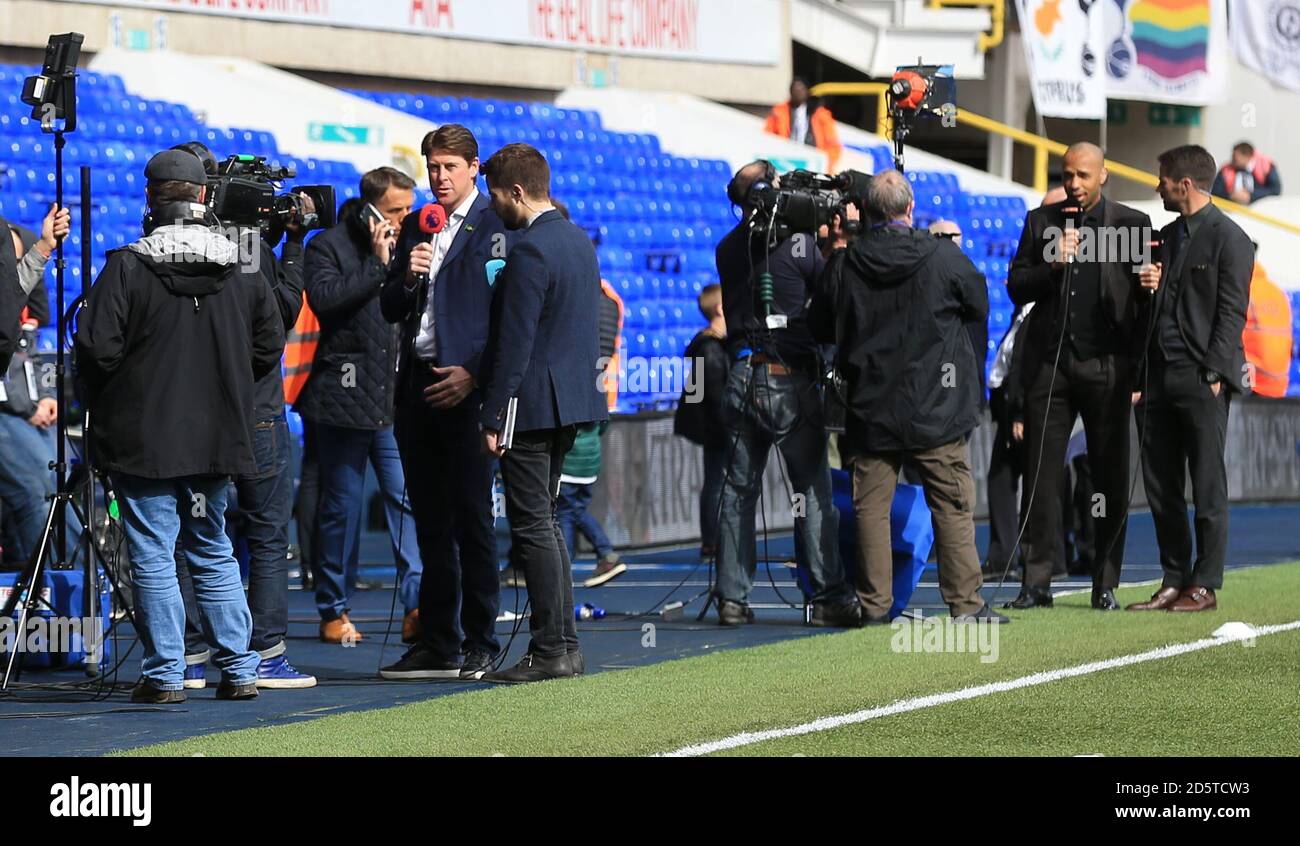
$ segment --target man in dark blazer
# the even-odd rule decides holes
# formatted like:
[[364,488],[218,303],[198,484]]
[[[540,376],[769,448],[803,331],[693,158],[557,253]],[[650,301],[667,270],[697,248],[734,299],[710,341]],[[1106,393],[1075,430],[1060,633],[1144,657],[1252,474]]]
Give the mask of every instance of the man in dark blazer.
[[494,284],[513,237],[476,186],[480,166],[478,144],[470,130],[450,123],[426,135],[422,143],[431,189],[447,214],[447,225],[432,237],[420,230],[418,210],[404,220],[388,281],[380,296],[385,319],[403,326],[398,373],[396,428],[423,566],[419,604],[420,638],[401,660],[380,670],[385,679],[479,678],[493,665],[501,648],[494,629],[499,608],[499,576],[493,510],[496,458],[481,451],[478,418],[481,394],[478,388]]
[[606,400],[601,392],[598,325],[601,272],[588,234],[565,219],[550,201],[550,169],[542,154],[526,144],[512,144],[503,148],[484,165],[494,209],[510,230],[527,230],[511,250],[496,286],[482,372],[483,405],[480,417],[484,450],[500,457],[512,540],[511,565],[524,574],[531,606],[529,651],[515,667],[485,674],[484,681],[518,683],[582,674],[585,668],[578,647],[573,604],[571,563],[555,515],[563,458],[573,444],[577,425],[607,419]]
[[1143,339],[1138,319],[1139,285],[1136,272],[1152,233],[1149,216],[1101,196],[1108,177],[1101,148],[1079,142],[1066,150],[1062,176],[1068,199],[1030,211],[1008,278],[1008,294],[1018,307],[1034,302],[1034,316],[1026,326],[1021,376],[1025,399],[1025,573],[1020,595],[1007,606],[1019,609],[1051,606],[1050,580],[1060,529],[1061,512],[1059,496],[1067,446],[1076,417],[1082,415],[1089,448],[1089,462],[1096,489],[1097,549],[1093,575],[1092,607],[1105,611],[1119,608],[1112,591],[1118,586],[1124,553],[1129,484],[1129,427],[1133,365]]
[[[1138,388],[1136,416],[1141,434],[1143,476],[1155,526],[1164,576],[1161,587],[1149,601],[1128,606],[1133,610],[1205,611],[1217,607],[1216,591],[1222,586],[1228,532],[1227,483],[1224,453],[1231,394],[1247,394],[1253,379],[1244,354],[1242,335],[1246,320],[1255,251],[1249,237],[1211,202],[1210,190],[1216,170],[1212,156],[1200,146],[1186,145],[1161,154],[1158,190],[1166,209],[1180,216],[1162,230],[1158,262],[1141,268],[1141,285],[1153,293],[1154,326],[1146,353],[1147,371]],[[1186,517],[1185,468],[1190,470],[1195,511],[1196,559],[1192,559],[1192,536]]]

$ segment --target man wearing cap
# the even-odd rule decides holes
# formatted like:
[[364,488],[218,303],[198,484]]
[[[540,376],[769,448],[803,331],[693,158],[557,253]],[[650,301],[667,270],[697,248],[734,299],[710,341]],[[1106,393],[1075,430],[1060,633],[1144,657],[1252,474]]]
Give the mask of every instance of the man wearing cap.
[[177,580],[174,553],[178,540],[188,560],[203,625],[222,676],[218,699],[255,698],[259,654],[250,648],[251,618],[224,522],[229,477],[255,473],[252,423],[253,381],[277,366],[284,341],[283,327],[269,287],[255,265],[239,263],[239,247],[205,224],[206,175],[199,159],[189,152],[173,150],[157,154],[146,167],[146,195],[150,212],[142,239],[108,253],[104,268],[88,294],[76,336],[78,372],[86,384],[94,453],[111,478],[120,506],[133,572],[137,618],[143,646],[142,677],[131,700],[158,704],[184,702],[184,608]]

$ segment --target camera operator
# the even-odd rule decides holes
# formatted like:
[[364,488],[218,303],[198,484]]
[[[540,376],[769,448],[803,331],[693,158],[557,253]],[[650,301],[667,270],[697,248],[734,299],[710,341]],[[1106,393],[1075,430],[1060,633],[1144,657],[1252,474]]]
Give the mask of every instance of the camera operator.
[[283,326],[267,283],[255,269],[240,265],[237,246],[205,224],[207,176],[199,159],[189,152],[170,150],[152,157],[145,170],[149,211],[144,238],[110,253],[79,317],[76,339],[77,365],[86,385],[94,453],[114,482],[129,550],[143,647],[142,678],[131,700],[158,704],[183,702],[185,610],[176,575],[175,549],[178,536],[189,563],[203,625],[216,648],[215,661],[222,675],[218,699],[256,698],[259,655],[249,647],[252,621],[224,523],[229,478],[257,474],[253,445],[254,380],[277,368],[284,342]]
[[953,617],[963,620],[1007,622],[984,603],[974,524],[975,488],[968,457],[968,436],[980,420],[982,393],[978,359],[965,324],[987,318],[988,302],[984,277],[955,243],[912,228],[913,196],[908,180],[894,169],[872,177],[866,198],[870,229],[850,244],[839,218],[833,227],[824,288],[813,299],[809,320],[820,339],[838,340],[837,365],[846,383],[846,431],[840,439],[841,455],[853,473],[853,498],[859,549],[859,591],[867,623],[886,623],[893,600],[890,513],[900,469],[906,464],[922,481],[935,529],[941,593]]
[[314,581],[322,642],[350,645],[362,637],[350,619],[348,576],[357,570],[363,516],[366,463],[373,467],[384,499],[386,521],[397,566],[399,597],[405,612],[402,637],[405,642],[418,637],[418,602],[422,569],[416,532],[394,430],[396,373],[402,330],[383,318],[380,299],[403,220],[414,203],[414,180],[392,167],[383,167],[365,173],[359,182],[363,213],[351,215],[313,239],[305,255],[305,280],[308,302],[320,321],[320,336],[312,368],[294,408],[312,424],[319,456],[320,488],[316,536],[319,544]]
[[[772,184],[776,174],[770,162],[758,161],[741,168],[728,188],[728,197],[742,209],[742,220],[720,243],[716,252],[731,363],[724,400],[724,415],[727,422],[727,469],[722,490],[717,550],[719,623],[723,625],[744,625],[754,620],[748,601],[756,565],[755,511],[769,452],[774,445],[782,452],[796,497],[802,496],[803,516],[796,507],[796,532],[801,536],[812,590],[812,626],[856,627],[861,623],[859,603],[844,578],[838,547],[838,515],[834,507],[823,414],[817,390],[819,365],[817,344],[807,325],[804,306],[825,265],[811,234],[795,234],[769,250],[766,233],[750,226],[756,210],[753,189],[756,183]],[[759,277],[766,269],[773,280],[771,311],[785,321],[785,328],[769,329],[756,301]]]
[[[234,478],[234,502],[228,518],[234,520],[247,543],[249,558],[248,600],[253,622],[251,648],[260,654],[257,683],[260,688],[302,688],[315,686],[315,677],[297,671],[285,657],[288,616],[288,529],[293,497],[293,478],[290,465],[290,436],[286,419],[283,381],[278,369],[272,369],[254,383],[253,449],[258,472]],[[258,267],[270,289],[286,333],[295,324],[302,302],[303,277],[302,268],[303,243],[307,232],[299,215],[284,223],[274,217],[259,233],[251,229],[240,233],[240,245],[255,244],[260,253]],[[186,609],[186,688],[199,690],[205,686],[204,669],[210,655],[200,625],[200,618],[187,566],[177,566]],[[209,179],[217,176],[219,166],[210,150],[197,140],[172,148],[193,153],[199,158]],[[273,249],[287,233],[281,259],[277,260]],[[303,197],[305,214],[315,212],[310,198]],[[183,565],[187,556],[181,555],[177,565]]]

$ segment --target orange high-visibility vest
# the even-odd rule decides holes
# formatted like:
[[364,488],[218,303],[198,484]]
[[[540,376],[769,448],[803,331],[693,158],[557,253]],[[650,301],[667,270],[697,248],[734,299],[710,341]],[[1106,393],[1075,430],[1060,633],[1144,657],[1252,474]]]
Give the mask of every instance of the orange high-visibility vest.
[[624,326],[624,303],[611,284],[606,280],[602,278],[601,283],[602,292],[616,303],[618,312],[618,327],[615,337],[614,351],[604,373],[608,410],[613,411],[616,406],[618,398],[623,324]]
[[1246,357],[1254,372],[1253,392],[1266,397],[1285,397],[1288,389],[1292,347],[1292,319],[1291,306],[1287,294],[1269,279],[1262,265],[1256,262],[1250,286],[1250,299],[1243,339]]
[[[816,147],[828,155],[828,171],[834,172],[843,150],[835,120],[831,112],[823,106],[818,106],[809,116],[810,129],[814,136]],[[792,124],[791,108],[788,101],[773,107],[766,120],[764,128],[766,132],[786,138],[791,138]]]
[[284,389],[286,401],[291,405],[295,403],[310,373],[320,335],[320,322],[308,304],[305,292],[302,306],[295,324],[287,336],[284,355]]

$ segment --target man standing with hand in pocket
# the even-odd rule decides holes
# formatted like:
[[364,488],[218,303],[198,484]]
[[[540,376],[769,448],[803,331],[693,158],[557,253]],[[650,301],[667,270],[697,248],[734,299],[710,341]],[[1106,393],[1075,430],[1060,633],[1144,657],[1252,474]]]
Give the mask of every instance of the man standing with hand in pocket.
[[[1217,607],[1216,592],[1222,585],[1228,535],[1227,484],[1225,458],[1226,430],[1232,393],[1246,394],[1253,386],[1242,343],[1255,253],[1248,235],[1212,203],[1210,191],[1216,172],[1213,157],[1200,146],[1186,145],[1161,154],[1158,191],[1166,209],[1180,216],[1161,231],[1161,262],[1144,266],[1140,273],[1141,286],[1151,293],[1147,308],[1156,310],[1146,354],[1146,379],[1135,388],[1136,417],[1141,435],[1143,476],[1155,526],[1164,576],[1161,587],[1149,601],[1128,605],[1129,610],[1207,611]],[[1189,469],[1193,490],[1196,557],[1192,558],[1192,535],[1186,519],[1185,481]]]

